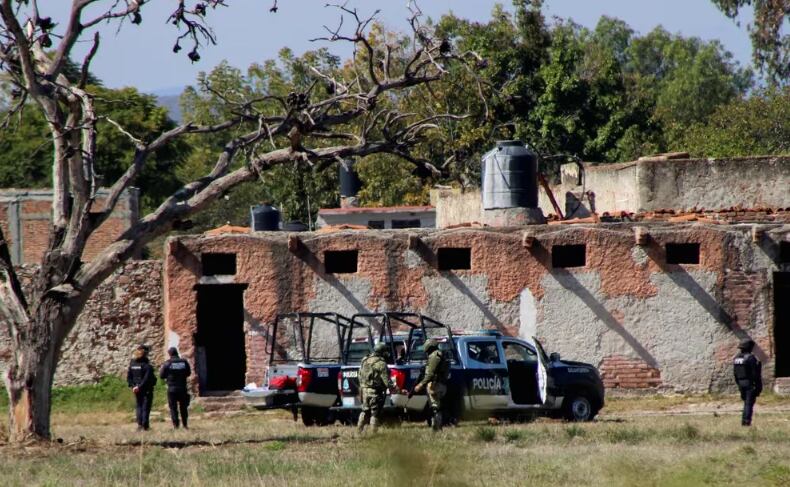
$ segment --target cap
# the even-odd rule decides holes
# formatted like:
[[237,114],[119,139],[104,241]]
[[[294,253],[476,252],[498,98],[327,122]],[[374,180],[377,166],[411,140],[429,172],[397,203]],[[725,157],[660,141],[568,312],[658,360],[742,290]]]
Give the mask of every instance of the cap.
[[382,342],[378,342],[374,347],[373,352],[379,354],[384,353],[389,351],[387,344],[386,344]]
[[741,341],[738,346],[739,349],[745,351],[750,351],[754,348],[755,344],[756,343],[752,340],[747,338],[742,340]]
[[178,351],[176,347],[170,347],[168,350],[168,354],[171,356],[178,356]]

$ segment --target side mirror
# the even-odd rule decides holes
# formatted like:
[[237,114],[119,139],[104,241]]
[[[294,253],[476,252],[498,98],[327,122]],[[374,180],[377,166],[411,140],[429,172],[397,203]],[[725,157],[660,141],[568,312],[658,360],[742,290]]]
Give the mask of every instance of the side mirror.
[[560,354],[557,352],[552,352],[549,357],[551,362],[556,362],[560,361]]

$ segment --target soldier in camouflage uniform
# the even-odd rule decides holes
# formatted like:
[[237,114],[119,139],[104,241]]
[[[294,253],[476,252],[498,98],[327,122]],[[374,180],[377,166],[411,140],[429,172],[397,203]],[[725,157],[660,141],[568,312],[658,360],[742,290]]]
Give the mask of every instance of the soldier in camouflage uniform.
[[391,380],[387,366],[387,359],[389,355],[388,346],[384,343],[379,343],[374,347],[374,351],[363,359],[359,371],[359,379],[362,407],[358,422],[358,432],[364,431],[365,426],[369,423],[373,432],[377,430],[387,391],[393,392],[397,389]]
[[440,431],[443,425],[442,410],[442,400],[446,393],[450,370],[450,365],[449,361],[441,350],[439,350],[438,342],[433,339],[428,339],[422,347],[427,356],[426,368],[423,378],[414,388],[414,392],[418,393],[427,388],[427,393],[432,413],[432,424],[434,431]]

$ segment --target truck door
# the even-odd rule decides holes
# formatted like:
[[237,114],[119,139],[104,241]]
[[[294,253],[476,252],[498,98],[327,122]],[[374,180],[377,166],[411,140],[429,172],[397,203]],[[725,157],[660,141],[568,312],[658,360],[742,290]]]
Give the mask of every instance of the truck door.
[[517,405],[529,405],[542,403],[539,391],[538,380],[539,357],[536,351],[524,344],[515,341],[505,340],[502,344],[509,377],[510,393],[512,402]]
[[509,399],[508,388],[508,370],[503,358],[503,354],[497,340],[475,339],[464,342],[464,353],[466,360],[465,381],[471,404],[474,409],[485,410],[502,409],[507,408]]

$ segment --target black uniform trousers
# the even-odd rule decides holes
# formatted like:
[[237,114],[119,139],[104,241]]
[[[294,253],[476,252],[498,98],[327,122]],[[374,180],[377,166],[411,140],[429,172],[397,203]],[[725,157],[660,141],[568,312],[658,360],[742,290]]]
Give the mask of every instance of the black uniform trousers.
[[147,430],[150,426],[149,419],[153,401],[153,391],[145,391],[141,390],[135,395],[136,401],[136,418],[138,426]]
[[744,402],[744,406],[742,414],[742,425],[751,425],[752,418],[754,405],[759,394],[753,387],[739,389],[740,391],[741,397]]
[[188,427],[188,409],[190,398],[188,392],[184,390],[185,391],[168,391],[167,396],[172,422],[175,427],[179,427],[179,410],[180,412],[181,422],[185,428]]

